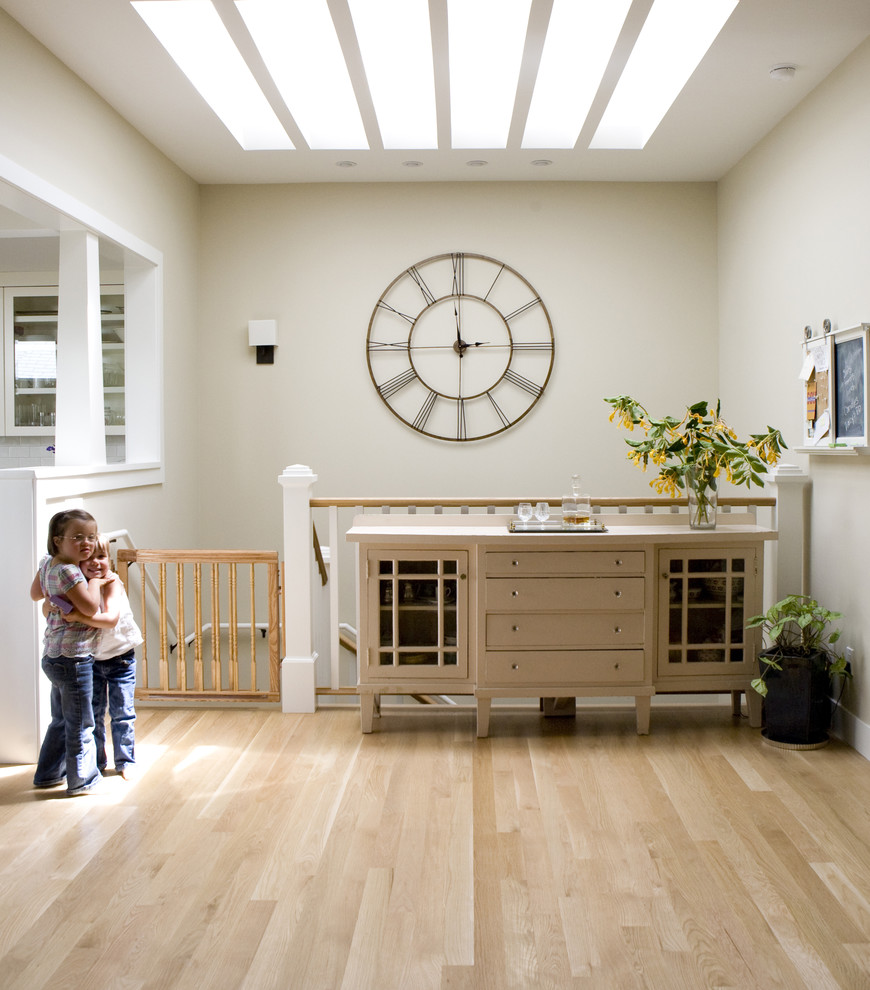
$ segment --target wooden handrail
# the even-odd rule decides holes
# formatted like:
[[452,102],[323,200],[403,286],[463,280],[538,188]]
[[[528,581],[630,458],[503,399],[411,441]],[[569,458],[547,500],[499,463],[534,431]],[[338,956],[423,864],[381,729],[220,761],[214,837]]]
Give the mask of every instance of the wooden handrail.
[[[364,497],[312,498],[309,503],[312,508],[349,507],[377,508],[382,507],[444,507],[486,507],[490,506],[511,507],[521,502],[547,501],[549,505],[560,505],[562,495],[549,497],[525,495],[514,497],[460,497],[452,496],[440,498],[428,497],[378,498]],[[590,498],[593,505],[614,508],[622,506],[640,508],[648,506],[659,507],[672,507],[687,506],[688,498],[644,497],[594,497]],[[776,505],[776,497],[761,494],[752,496],[719,496],[718,502],[720,506],[738,507],[759,506],[772,507]]]

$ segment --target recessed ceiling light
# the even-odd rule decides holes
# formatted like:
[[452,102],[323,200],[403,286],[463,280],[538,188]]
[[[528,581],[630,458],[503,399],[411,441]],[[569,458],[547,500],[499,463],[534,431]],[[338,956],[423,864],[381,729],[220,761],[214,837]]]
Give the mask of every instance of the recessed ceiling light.
[[131,4],[182,71],[244,150],[287,150],[294,146],[236,47],[212,3],[204,0],[135,0]]
[[544,167],[551,165],[553,162],[552,160],[544,159],[538,159],[530,161],[533,166]]
[[466,162],[466,165],[470,167],[481,167],[485,166],[489,163],[484,160],[471,160]]
[[357,162],[349,160],[340,160],[335,163],[337,167],[345,168],[349,168],[356,167]]
[[405,167],[412,168],[423,167],[423,162],[421,161],[413,160],[403,161],[402,164]]
[[583,126],[631,4],[631,0],[609,0],[605,3],[593,3],[576,0],[554,0],[522,143],[522,148],[574,148]]
[[329,10],[324,0],[307,0],[303,3],[275,3],[270,0],[236,0],[236,5],[280,93],[311,149],[367,149],[369,145],[348,71]]
[[349,5],[384,149],[435,149],[438,145],[433,56],[428,1],[424,0],[349,0]]
[[528,24],[531,0],[448,0],[447,11],[451,122],[451,142],[453,148],[505,148],[511,123]]
[[589,148],[606,149],[640,149],[644,147],[736,7],[739,0],[655,0],[591,143]]

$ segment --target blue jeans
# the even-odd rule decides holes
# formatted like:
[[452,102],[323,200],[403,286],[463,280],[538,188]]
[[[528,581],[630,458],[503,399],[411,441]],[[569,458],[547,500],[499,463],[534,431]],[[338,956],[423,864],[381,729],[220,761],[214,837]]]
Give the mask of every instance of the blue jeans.
[[72,658],[43,656],[42,668],[51,683],[51,719],[42,744],[34,777],[35,786],[43,786],[61,782],[65,776],[68,791],[75,792],[95,784],[100,777],[96,761],[96,748],[94,738],[94,719],[92,706],[93,678],[92,658]]
[[120,772],[126,764],[135,763],[133,724],[136,718],[134,703],[136,672],[135,654],[132,649],[127,653],[108,660],[95,660],[93,664],[93,707],[95,722],[96,760],[99,768],[103,770],[107,766],[105,718],[107,707],[110,715],[115,768]]

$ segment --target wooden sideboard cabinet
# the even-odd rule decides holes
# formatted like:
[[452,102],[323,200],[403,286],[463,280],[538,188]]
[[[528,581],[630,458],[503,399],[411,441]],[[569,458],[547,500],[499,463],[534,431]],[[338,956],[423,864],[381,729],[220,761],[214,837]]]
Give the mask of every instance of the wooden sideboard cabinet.
[[[487,736],[493,697],[536,696],[548,699],[582,696],[633,696],[636,700],[638,733],[649,732],[651,686],[652,584],[647,573],[648,551],[622,548],[587,550],[581,544],[571,549],[504,550],[482,547],[479,605],[482,611],[477,674],[478,736]],[[555,706],[548,700],[544,705],[552,711]]]
[[547,715],[573,712],[576,697],[634,697],[638,734],[649,732],[651,697],[658,693],[730,693],[735,706],[746,693],[751,726],[761,725],[760,699],[749,687],[759,646],[757,630],[745,630],[745,618],[760,612],[764,544],[777,534],[746,519],[698,532],[665,516],[639,524],[617,517],[603,534],[510,534],[507,516],[447,516],[385,517],[358,516],[347,538],[359,544],[360,629],[359,642],[359,686],[363,732],[370,732],[380,695],[474,694],[477,704],[477,735],[488,735],[493,699],[537,697]]

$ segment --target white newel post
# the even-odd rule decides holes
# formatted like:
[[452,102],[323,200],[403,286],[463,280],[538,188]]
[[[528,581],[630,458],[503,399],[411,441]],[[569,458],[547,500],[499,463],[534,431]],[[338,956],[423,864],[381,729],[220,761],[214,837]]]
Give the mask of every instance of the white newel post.
[[317,477],[307,465],[296,464],[287,467],[278,479],[283,489],[284,551],[284,599],[286,622],[285,635],[286,655],[281,661],[281,695],[282,711],[288,713],[313,713],[316,708],[316,655],[313,638],[312,605],[313,542],[310,500]]
[[779,464],[770,471],[767,481],[774,488],[777,501],[775,526],[778,531],[778,538],[771,546],[772,572],[775,576],[775,586],[771,591],[774,601],[778,601],[792,594],[808,594],[809,584],[809,527],[810,521],[809,504],[810,478],[801,468],[792,464]]

